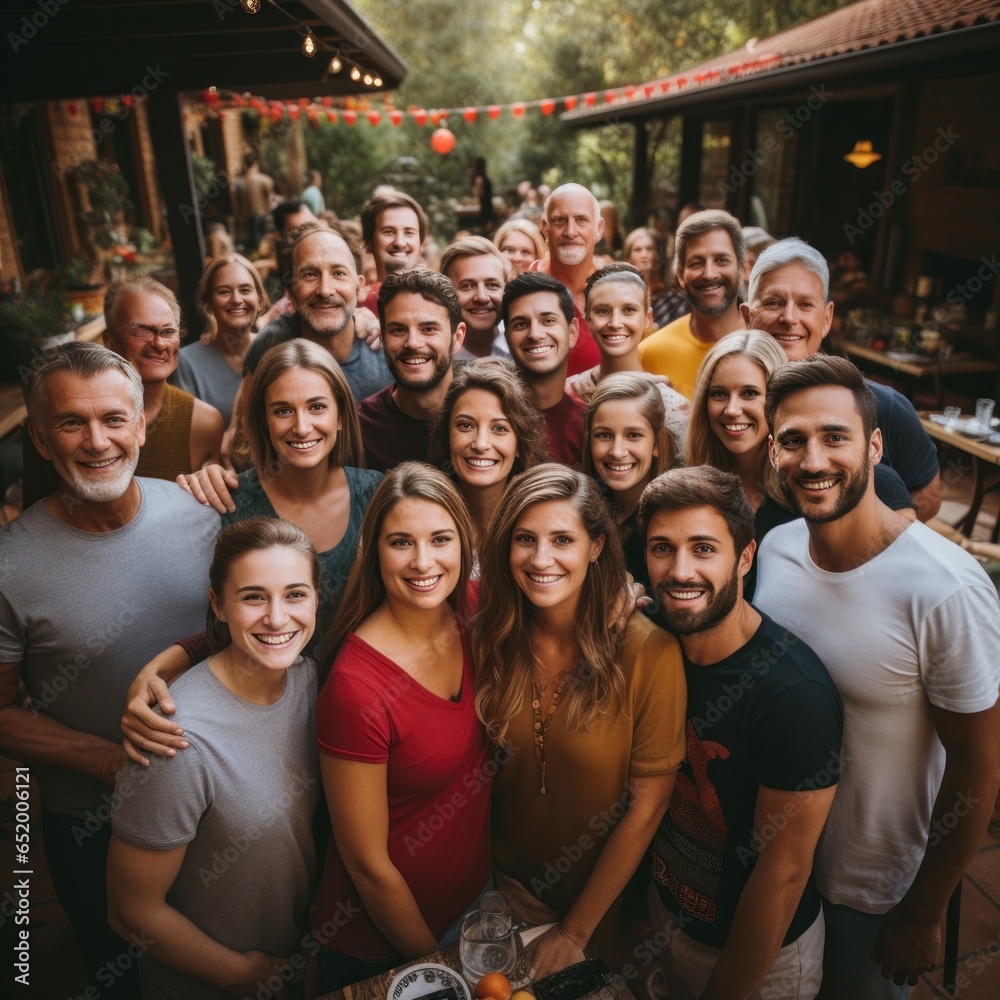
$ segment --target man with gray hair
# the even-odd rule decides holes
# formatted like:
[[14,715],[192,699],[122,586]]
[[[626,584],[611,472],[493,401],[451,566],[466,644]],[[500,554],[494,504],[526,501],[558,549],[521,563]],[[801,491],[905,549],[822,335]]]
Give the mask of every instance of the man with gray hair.
[[[142,380],[131,364],[114,352],[93,344],[74,342],[43,355],[24,385],[29,435],[42,456],[52,462],[60,480],[57,489],[0,530],[0,752],[29,766],[41,791],[41,821],[46,855],[58,897],[70,918],[93,984],[103,997],[138,997],[134,943],[122,941],[109,930],[106,915],[105,866],[115,776],[125,760],[118,729],[125,694],[137,668],[180,635],[188,635],[204,626],[209,565],[219,517],[169,482],[133,477],[146,434]],[[18,693],[22,681],[29,700]]]
[[700,365],[714,344],[741,326],[737,299],[745,252],[745,240],[738,220],[723,210],[703,210],[690,215],[678,228],[675,239],[675,273],[678,286],[688,299],[691,311],[650,336],[639,345],[640,358],[646,371],[669,378],[676,389],[688,399],[692,399]]
[[567,373],[571,376],[591,369],[600,362],[600,356],[585,317],[585,291],[587,279],[599,268],[594,259],[595,247],[603,235],[604,222],[597,199],[589,189],[577,183],[567,183],[556,188],[545,200],[541,228],[548,250],[544,257],[529,268],[552,276],[568,288],[573,298],[574,314],[579,330],[577,341],[570,350]]
[[[829,268],[822,253],[799,238],[788,238],[772,244],[761,253],[750,275],[747,301],[739,308],[746,326],[770,334],[784,350],[790,361],[802,360],[820,352],[833,320],[834,304],[829,298]],[[877,421],[883,440],[883,462],[897,471],[916,505],[918,519],[926,522],[937,514],[941,501],[941,482],[936,448],[924,430],[911,403],[894,388],[866,380],[876,399]]]

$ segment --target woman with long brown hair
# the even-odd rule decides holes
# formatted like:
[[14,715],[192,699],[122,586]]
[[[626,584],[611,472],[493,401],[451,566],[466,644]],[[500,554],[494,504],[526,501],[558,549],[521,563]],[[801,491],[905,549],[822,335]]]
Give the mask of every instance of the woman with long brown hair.
[[498,358],[484,358],[460,367],[455,371],[440,413],[431,433],[430,456],[433,463],[451,474],[469,509],[477,548],[490,523],[505,488],[513,476],[544,461],[546,453],[544,422],[530,394],[511,363]]
[[[420,462],[397,465],[375,492],[363,521],[359,558],[354,564],[339,615],[324,644],[333,665],[317,702],[317,732],[323,779],[333,830],[317,906],[317,938],[326,944],[320,958],[324,990],[334,990],[431,952],[482,891],[490,878],[489,799],[493,762],[487,767],[487,739],[475,711],[475,679],[466,635],[468,583],[472,562],[471,525],[458,489],[442,472]],[[352,908],[352,918],[333,935],[323,933],[324,926],[336,927],[344,904]]]
[[676,641],[640,614],[631,614],[620,636],[607,627],[609,610],[626,604],[627,578],[618,533],[594,481],[581,473],[549,462],[519,475],[508,487],[482,550],[479,602],[472,628],[472,649],[478,672],[476,707],[490,737],[508,757],[494,780],[493,851],[497,886],[507,892],[516,915],[534,922],[558,921],[533,946],[531,965],[535,979],[583,959],[584,946],[595,936],[606,945],[612,940],[618,909],[615,902],[641,859],[666,808],[684,752],[685,687],[681,657]]

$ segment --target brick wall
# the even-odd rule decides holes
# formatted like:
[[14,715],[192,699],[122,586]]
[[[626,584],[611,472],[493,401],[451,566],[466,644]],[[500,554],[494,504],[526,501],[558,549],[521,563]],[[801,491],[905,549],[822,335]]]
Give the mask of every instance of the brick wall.
[[48,178],[52,190],[58,226],[63,244],[70,256],[79,254],[84,250],[77,217],[82,205],[87,205],[85,189],[71,182],[66,173],[83,162],[97,158],[98,154],[93,135],[93,125],[86,99],[80,98],[47,103],[46,108],[51,146],[50,170]]

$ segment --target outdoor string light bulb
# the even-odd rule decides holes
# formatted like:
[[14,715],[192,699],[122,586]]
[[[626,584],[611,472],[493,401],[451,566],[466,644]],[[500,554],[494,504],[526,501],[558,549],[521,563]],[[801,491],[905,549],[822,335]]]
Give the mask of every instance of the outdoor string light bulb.
[[375,87],[380,88],[383,86],[383,79],[379,76],[375,76],[373,81]]
[[329,66],[329,71],[335,74],[340,72],[343,68],[343,64],[341,60],[338,56],[334,56],[331,60]]
[[361,71],[357,66],[353,66],[350,72],[350,77],[354,82],[358,81],[361,77]]
[[301,50],[303,54],[308,57],[314,56],[317,50],[317,45],[315,37],[311,33],[307,33],[303,41]]
[[260,11],[261,4],[261,0],[240,0],[243,10],[248,13],[255,14]]
[[364,76],[363,81],[367,86],[371,86],[373,83],[373,78],[371,74],[367,73]]

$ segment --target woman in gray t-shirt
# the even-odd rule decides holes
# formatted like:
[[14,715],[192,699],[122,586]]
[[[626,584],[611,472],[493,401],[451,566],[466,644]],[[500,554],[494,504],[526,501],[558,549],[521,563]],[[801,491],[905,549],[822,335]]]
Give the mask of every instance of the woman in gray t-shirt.
[[319,574],[315,552],[305,532],[280,519],[252,519],[227,528],[219,537],[211,570],[210,636],[214,653],[178,679],[171,689],[190,746],[172,758],[153,755],[148,769],[130,761],[119,775],[113,801],[113,834],[108,857],[109,920],[118,934],[144,944],[140,971],[144,998],[224,1000],[232,995],[255,995],[260,984],[289,971],[314,884],[316,866],[311,824],[318,796],[318,763],[315,741],[316,662],[300,655],[315,629]]

